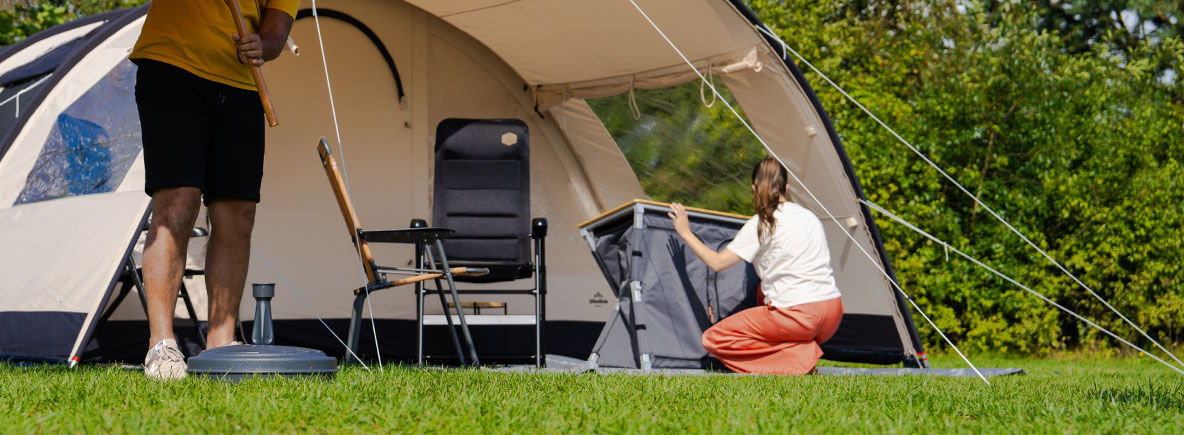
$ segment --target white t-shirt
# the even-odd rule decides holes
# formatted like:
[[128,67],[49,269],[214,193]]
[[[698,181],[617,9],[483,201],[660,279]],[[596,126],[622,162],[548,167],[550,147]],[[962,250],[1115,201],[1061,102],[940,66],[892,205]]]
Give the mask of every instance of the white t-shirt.
[[758,275],[762,280],[761,286],[768,304],[781,308],[838,298],[841,294],[835,285],[826,238],[821,221],[810,211],[789,201],[782,203],[774,213],[775,222],[773,233],[765,235],[763,243],[758,237],[759,215],[749,219],[726,248],[748,262],[753,263]]

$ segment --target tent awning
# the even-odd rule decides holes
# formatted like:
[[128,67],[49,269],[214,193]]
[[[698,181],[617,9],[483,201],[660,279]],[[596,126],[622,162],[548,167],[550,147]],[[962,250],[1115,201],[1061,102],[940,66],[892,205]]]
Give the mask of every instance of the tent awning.
[[[625,76],[684,64],[682,60],[652,28],[629,1],[519,0],[410,0],[409,2],[444,20],[481,41],[512,67],[531,85],[583,82],[608,77]],[[736,13],[727,2],[692,0],[637,0],[639,4],[674,41],[685,48],[686,55],[695,61],[751,47],[762,41],[743,20],[725,20]]]

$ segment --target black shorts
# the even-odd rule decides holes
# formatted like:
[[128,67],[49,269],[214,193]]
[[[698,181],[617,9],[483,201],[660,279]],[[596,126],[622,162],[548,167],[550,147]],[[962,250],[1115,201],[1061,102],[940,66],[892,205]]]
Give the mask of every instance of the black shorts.
[[150,196],[156,189],[170,187],[195,187],[201,189],[206,202],[215,199],[244,199],[259,202],[264,160],[265,130],[262,105],[257,92],[233,87],[201,78],[183,69],[166,63],[144,59],[136,59],[138,67],[135,95],[141,122],[145,169],[145,190]]

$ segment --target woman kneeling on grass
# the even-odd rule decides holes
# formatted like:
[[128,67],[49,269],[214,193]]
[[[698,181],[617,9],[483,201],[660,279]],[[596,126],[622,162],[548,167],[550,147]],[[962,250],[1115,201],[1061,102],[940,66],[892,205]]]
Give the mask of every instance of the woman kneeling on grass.
[[752,187],[756,214],[741,228],[732,242],[722,251],[717,252],[707,247],[691,232],[685,207],[678,203],[672,204],[674,228],[696,255],[716,272],[731,267],[742,259],[753,263],[760,278],[765,305],[748,309],[725,318],[703,333],[702,345],[732,371],[743,373],[801,375],[813,372],[822,352],[819,345],[827,341],[838,328],[843,312],[840,294],[834,282],[829,253],[822,224],[813,213],[787,200],[787,171],[777,160],[768,157],[754,167]]

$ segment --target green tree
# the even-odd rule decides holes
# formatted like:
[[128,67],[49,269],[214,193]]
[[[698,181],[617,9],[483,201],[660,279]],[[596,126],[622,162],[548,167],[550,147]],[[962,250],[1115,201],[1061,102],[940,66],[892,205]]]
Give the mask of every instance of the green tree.
[[[1143,42],[1184,35],[1184,4],[1171,0],[1036,0],[1030,6],[1036,22],[1035,30],[1055,32],[1063,38],[1067,50],[1074,53],[1090,52],[1094,43],[1105,41],[1124,51],[1130,51]],[[1015,4],[1005,0],[986,0],[983,6],[990,14],[1003,14]]]

